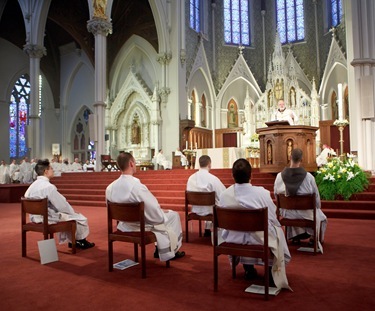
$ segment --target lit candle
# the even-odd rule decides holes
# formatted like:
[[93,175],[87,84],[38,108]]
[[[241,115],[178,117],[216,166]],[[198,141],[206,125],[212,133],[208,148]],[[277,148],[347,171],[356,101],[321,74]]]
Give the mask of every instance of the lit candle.
[[338,118],[339,120],[343,120],[343,104],[342,89],[342,85],[340,82],[338,85]]
[[195,149],[197,149],[197,142],[195,142]]
[[185,148],[187,151],[188,147],[188,141],[186,141],[186,148]]
[[190,149],[191,150],[193,150],[193,144],[191,140]]

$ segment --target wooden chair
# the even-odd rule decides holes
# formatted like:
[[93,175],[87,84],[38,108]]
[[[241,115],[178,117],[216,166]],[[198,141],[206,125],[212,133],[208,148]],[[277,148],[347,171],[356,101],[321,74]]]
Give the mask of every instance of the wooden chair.
[[183,168],[183,166],[181,164],[181,156],[177,155],[175,155],[175,152],[172,152],[172,168],[174,169],[179,168]]
[[[116,241],[132,243],[134,244],[134,257],[136,262],[138,262],[138,244],[141,249],[141,258],[142,278],[146,278],[146,256],[145,245],[157,242],[154,232],[149,231],[145,231],[144,202],[128,203],[114,203],[107,200],[108,230],[108,246],[109,272],[113,271],[113,242]],[[124,232],[117,230],[117,228],[113,229],[113,220],[127,222],[139,222],[140,226],[140,231]],[[166,261],[166,266],[170,267],[170,262]]]
[[202,237],[202,228],[201,221],[213,221],[213,213],[205,216],[200,216],[193,212],[189,213],[189,205],[202,206],[215,206],[215,191],[211,192],[203,192],[187,191],[186,189],[185,194],[185,232],[186,238],[185,240],[188,244],[189,240],[189,236],[188,223],[191,220],[199,220],[199,236]]
[[26,257],[26,232],[31,231],[43,233],[45,240],[49,238],[54,238],[54,233],[59,232],[71,232],[72,238],[72,253],[75,254],[76,252],[76,221],[72,220],[68,221],[64,221],[53,224],[48,224],[48,221],[43,221],[43,223],[39,223],[27,222],[26,218],[27,214],[39,215],[43,216],[43,220],[48,220],[48,198],[41,199],[31,198],[27,198],[21,197],[21,217],[22,239],[22,257]]
[[[290,196],[286,196],[283,194],[276,194],[277,204],[277,216],[279,221],[282,226],[285,226],[285,236],[287,241],[287,229],[289,226],[298,227],[309,227],[313,229],[314,243],[314,256],[317,252],[317,246],[318,240],[316,226],[316,205],[315,194],[303,195]],[[293,219],[282,217],[280,213],[280,209],[293,210],[305,210],[303,211],[312,210],[313,220],[303,219]]]
[[[271,256],[271,252],[268,245],[268,208],[255,209],[241,208],[243,207],[233,208],[224,208],[216,206],[214,208],[214,249],[213,253],[214,257],[214,291],[218,291],[218,256],[222,254],[228,255],[232,255],[232,277],[236,278],[236,257],[240,256],[256,258],[262,258],[264,263],[268,263]],[[264,231],[264,245],[255,245],[228,243],[224,242],[218,245],[218,228],[229,230],[248,232],[253,231]],[[269,271],[268,264],[264,264],[264,271],[265,295],[265,300],[268,300],[269,294]]]

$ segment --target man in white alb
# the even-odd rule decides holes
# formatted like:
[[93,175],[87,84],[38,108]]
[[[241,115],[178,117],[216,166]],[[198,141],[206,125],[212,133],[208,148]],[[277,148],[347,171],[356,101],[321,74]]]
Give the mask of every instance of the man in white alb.
[[164,150],[160,149],[158,154],[156,156],[156,163],[159,165],[164,166],[162,167],[166,170],[168,170],[172,169],[172,165],[171,161],[168,161],[163,153],[163,151]]
[[83,170],[81,163],[80,163],[78,158],[75,158],[73,163],[71,165],[71,170],[75,172],[82,172]]
[[[49,182],[54,176],[54,171],[50,165],[50,163],[47,158],[46,160],[39,160],[35,166],[35,170],[38,176],[36,181],[35,181],[30,185],[25,194],[25,198],[48,198],[48,223],[55,223],[62,221],[75,220],[77,224],[76,235],[76,247],[83,249],[87,249],[96,245],[86,240],[89,233],[89,228],[87,218],[81,214],[76,212],[68,202],[64,196],[59,193],[55,185]],[[69,247],[71,247],[71,237],[68,232],[59,233],[59,243],[69,242]],[[43,222],[43,217],[39,215],[30,215],[30,219],[32,222],[39,223]]]
[[[272,252],[272,256],[268,264],[272,266],[270,277],[270,285],[276,285],[277,288],[289,288],[288,281],[286,275],[285,266],[291,259],[283,231],[276,217],[276,207],[270,195],[269,191],[262,187],[256,186],[252,186],[250,182],[251,174],[251,164],[245,159],[237,159],[233,165],[232,172],[235,184],[226,189],[220,196],[220,206],[228,208],[241,207],[252,209],[256,209],[268,207],[268,230],[269,246]],[[256,232],[244,232],[223,230],[222,237],[226,242],[241,244],[263,244],[263,235],[259,236]],[[240,257],[239,261],[243,264],[245,271],[245,279],[251,279],[256,277],[257,272],[253,265],[258,264],[263,264],[262,260],[257,258]]]
[[6,184],[10,183],[10,179],[9,168],[6,164],[4,160],[1,160],[0,171],[0,184]]
[[[199,159],[199,163],[200,167],[198,171],[190,176],[187,183],[187,191],[193,191],[210,192],[215,191],[215,204],[218,205],[220,196],[222,192],[226,189],[222,182],[221,182],[219,178],[209,172],[211,168],[211,158],[206,155],[202,155]],[[201,216],[205,216],[213,213],[212,206],[192,206],[192,212],[197,214]],[[208,237],[211,236],[211,232],[212,222],[206,222],[204,236]]]
[[282,121],[288,121],[290,125],[294,125],[298,124],[298,116],[290,109],[286,108],[284,100],[279,100],[278,104],[278,108],[276,111],[273,116],[273,120]]
[[24,158],[22,162],[19,167],[20,173],[20,182],[24,184],[29,184],[33,182],[33,170],[30,162],[29,161],[28,157],[24,157]]
[[[111,202],[118,203],[123,203],[144,202],[144,209],[146,226],[146,230],[152,231],[156,235],[157,243],[157,247],[154,254],[154,258],[160,258],[161,261],[167,261],[173,259],[184,257],[185,252],[179,250],[182,244],[182,230],[180,218],[177,212],[170,210],[163,210],[154,196],[145,185],[141,183],[139,179],[133,176],[136,171],[136,162],[133,156],[127,152],[121,152],[117,158],[117,165],[122,173],[120,177],[109,185],[106,190],[106,199]],[[124,232],[131,231],[139,231],[139,223],[118,222],[117,229]]]
[[188,165],[188,162],[186,156],[181,152],[179,147],[178,146],[175,152],[175,156],[180,156],[180,161],[182,166],[184,166]]

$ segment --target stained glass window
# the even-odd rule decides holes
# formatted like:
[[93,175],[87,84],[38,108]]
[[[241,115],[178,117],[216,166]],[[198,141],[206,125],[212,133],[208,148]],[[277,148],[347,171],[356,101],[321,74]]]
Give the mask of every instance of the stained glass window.
[[250,29],[249,6],[249,0],[224,0],[224,40],[226,44],[244,45],[249,46],[250,44]]
[[12,94],[10,99],[9,110],[9,142],[10,158],[21,158],[27,155],[28,149],[26,141],[26,127],[28,123],[30,100],[30,86],[29,77],[26,75],[22,75],[16,83],[13,89]]
[[282,44],[287,43],[296,42],[304,40],[305,36],[304,23],[304,11],[303,0],[276,0],[276,5],[277,27],[279,36]]
[[341,23],[342,15],[343,17],[343,12],[342,1],[340,0],[329,0],[329,13],[330,17],[329,19],[330,23],[330,27],[335,27]]
[[200,0],[190,0],[190,27],[196,31],[196,32],[200,32]]

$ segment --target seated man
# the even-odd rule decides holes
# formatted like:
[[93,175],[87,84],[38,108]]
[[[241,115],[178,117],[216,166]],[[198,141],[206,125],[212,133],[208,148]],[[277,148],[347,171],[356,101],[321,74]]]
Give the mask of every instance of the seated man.
[[11,180],[12,183],[20,183],[20,172],[19,165],[17,164],[15,159],[14,158],[9,166],[9,173]]
[[318,167],[325,165],[328,161],[328,157],[329,158],[333,156],[336,156],[336,153],[332,148],[325,144],[323,144],[321,153],[317,156],[316,160]]
[[4,160],[1,160],[0,171],[0,184],[6,184],[10,183],[10,178],[9,169]]
[[[220,206],[228,208],[241,207],[253,209],[268,207],[268,231],[269,245],[273,255],[268,264],[272,266],[270,277],[270,285],[275,285],[279,288],[289,288],[285,270],[285,265],[289,262],[291,258],[282,228],[276,217],[276,207],[271,198],[270,192],[262,187],[257,186],[253,186],[249,183],[251,176],[251,164],[245,159],[237,159],[233,165],[232,172],[235,184],[226,189],[220,196]],[[258,236],[256,232],[244,232],[223,230],[222,237],[226,242],[232,243],[245,244],[263,244],[263,237]],[[239,262],[243,264],[245,271],[245,279],[250,279],[256,277],[257,272],[253,265],[258,264],[264,264],[261,259],[255,258],[240,257]]]
[[20,182],[24,184],[31,184],[33,181],[33,172],[31,164],[29,161],[28,157],[24,157],[24,158],[22,162],[19,167],[20,173]]
[[179,147],[178,147],[175,152],[175,156],[180,156],[181,165],[183,166],[187,166],[188,164],[188,162],[186,156],[181,152]]
[[83,171],[83,167],[82,167],[81,163],[80,163],[78,158],[75,158],[73,163],[71,165],[71,170],[75,172],[81,172]]
[[156,156],[156,163],[159,165],[164,166],[162,167],[166,170],[168,170],[172,169],[172,165],[171,161],[168,161],[163,153],[163,151],[164,150],[160,149],[158,154]]
[[[76,213],[69,203],[67,202],[65,197],[58,192],[56,186],[50,183],[50,179],[54,177],[54,172],[47,158],[46,160],[39,160],[35,166],[35,170],[38,176],[36,181],[35,181],[30,185],[25,194],[25,198],[48,198],[48,223],[55,223],[62,221],[75,220],[77,224],[76,235],[76,247],[82,249],[87,249],[95,246],[95,244],[85,240],[89,233],[89,228],[87,218],[80,213]],[[71,236],[67,233],[59,233],[59,239],[60,243],[69,242],[69,247],[71,247]],[[30,215],[30,219],[32,222],[39,223],[43,222],[42,216],[38,215]]]
[[[120,177],[109,185],[106,190],[106,199],[111,202],[118,203],[123,203],[144,202],[144,209],[146,226],[146,230],[152,231],[156,235],[157,243],[157,247],[154,254],[155,259],[159,257],[161,261],[166,261],[184,256],[186,252],[180,252],[179,250],[182,244],[182,231],[180,218],[177,212],[170,210],[162,210],[157,200],[144,184],[132,175],[136,172],[136,163],[134,158],[129,152],[119,153],[117,160],[117,164],[122,173]],[[139,231],[139,224],[134,223],[119,222],[117,229],[124,232],[133,231]]]
[[[319,192],[314,177],[302,167],[300,167],[302,162],[302,150],[297,148],[292,150],[291,157],[290,167],[285,169],[277,175],[274,185],[274,194],[283,194],[291,196],[309,194],[315,194],[316,204],[317,229],[322,228],[321,237],[322,241],[324,240],[324,236],[327,224],[327,218],[322,211]],[[299,243],[301,239],[308,239],[313,233],[312,228],[290,227],[287,233],[287,239],[293,239],[294,243]],[[311,211],[305,211],[281,210],[282,216],[294,219],[303,218],[313,220],[313,216]],[[322,249],[322,246],[318,243],[319,248]],[[312,240],[309,244],[313,244]]]
[[[199,160],[200,169],[195,173],[190,176],[187,183],[187,191],[193,191],[210,192],[215,191],[215,202],[218,206],[220,194],[226,189],[220,179],[209,172],[211,168],[211,158],[206,155],[202,155]],[[197,214],[201,216],[205,216],[213,213],[212,206],[192,206],[192,212]],[[204,236],[207,237],[211,236],[211,232],[212,222],[206,222],[205,227],[205,231]]]

